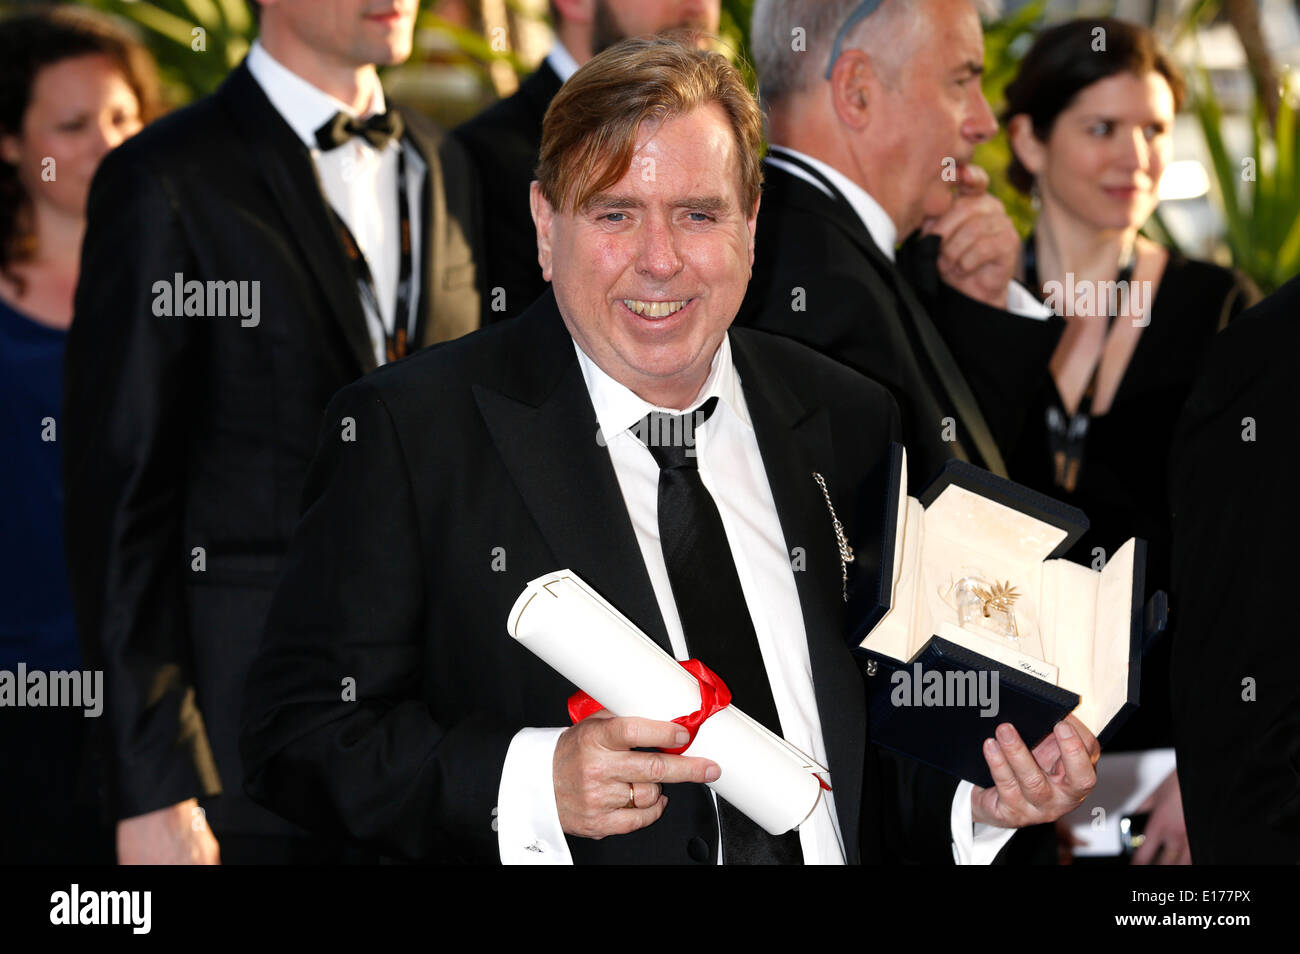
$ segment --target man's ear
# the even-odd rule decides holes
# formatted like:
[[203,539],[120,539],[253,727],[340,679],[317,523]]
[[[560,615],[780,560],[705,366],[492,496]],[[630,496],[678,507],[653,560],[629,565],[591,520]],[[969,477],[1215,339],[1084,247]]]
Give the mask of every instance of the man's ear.
[[534,179],[530,187],[530,207],[537,234],[538,260],[542,270],[544,281],[552,281],[552,229],[554,218],[554,210],[541,191],[540,183]]
[[1007,125],[1007,133],[1009,142],[1016,157],[1029,173],[1036,176],[1042,172],[1046,161],[1046,145],[1037,138],[1033,130],[1032,122],[1028,114],[1021,113],[1009,118]]
[[840,122],[851,129],[860,129],[867,125],[870,117],[869,111],[877,91],[878,83],[869,57],[863,50],[847,49],[842,52],[834,67],[829,83],[833,107]]

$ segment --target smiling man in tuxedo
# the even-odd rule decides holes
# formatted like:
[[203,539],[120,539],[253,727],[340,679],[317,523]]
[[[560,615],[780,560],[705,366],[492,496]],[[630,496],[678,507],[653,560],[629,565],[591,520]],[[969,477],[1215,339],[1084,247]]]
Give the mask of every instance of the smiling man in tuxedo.
[[[760,114],[738,73],[723,57],[660,38],[627,40],[589,61],[561,91],[548,114],[532,203],[542,267],[554,288],[523,315],[376,373],[342,391],[328,410],[303,512],[244,699],[243,748],[250,794],[301,825],[351,835],[404,859],[441,862],[824,863],[894,860],[989,861],[1008,836],[997,828],[1049,820],[1077,804],[1094,782],[1095,740],[1073,721],[1032,754],[1006,725],[985,748],[998,787],[977,791],[868,746],[863,679],[845,644],[839,556],[832,518],[813,473],[820,472],[852,538],[857,526],[856,490],[897,431],[897,411],[883,388],[794,342],[731,326],[750,273],[759,190]],[[833,787],[797,831],[773,838],[704,787],[720,769],[703,759],[648,751],[682,744],[680,726],[637,718],[591,718],[567,729],[566,701],[574,687],[508,636],[506,617],[527,581],[560,568],[572,569],[675,658],[698,657],[726,681],[738,706],[830,768]],[[690,413],[694,452],[638,434],[682,434],[683,427],[643,427],[655,414]]]
[[[101,721],[105,786],[121,862],[326,862],[343,856],[251,802],[244,793],[237,747],[238,698],[297,511],[321,413],[333,393],[365,372],[425,343],[458,336],[477,327],[474,184],[467,160],[443,133],[417,114],[387,109],[375,65],[402,62],[410,53],[416,0],[262,0],[260,40],[214,95],[170,116],[106,158],[94,182],[67,360],[65,413],[67,546],[74,598],[88,665],[105,671],[107,710]],[[230,287],[256,315],[214,306],[213,291]],[[168,287],[185,291],[179,311]]]

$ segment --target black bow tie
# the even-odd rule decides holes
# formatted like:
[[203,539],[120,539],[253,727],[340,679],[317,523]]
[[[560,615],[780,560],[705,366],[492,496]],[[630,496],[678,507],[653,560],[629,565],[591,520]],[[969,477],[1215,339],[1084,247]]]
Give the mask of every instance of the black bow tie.
[[356,119],[341,111],[336,113],[331,120],[315,131],[316,140],[321,150],[328,151],[344,145],[354,136],[361,136],[377,150],[382,150],[390,141],[401,138],[403,130],[402,119],[398,113],[392,110],[360,120]]

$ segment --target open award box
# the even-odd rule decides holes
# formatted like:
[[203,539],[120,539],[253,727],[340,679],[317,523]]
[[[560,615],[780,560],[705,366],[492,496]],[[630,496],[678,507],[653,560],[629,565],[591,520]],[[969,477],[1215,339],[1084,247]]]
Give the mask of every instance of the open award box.
[[1138,706],[1142,652],[1164,628],[1167,606],[1164,592],[1157,592],[1143,610],[1146,543],[1130,538],[1096,570],[1060,558],[1089,527],[1083,512],[962,461],[950,461],[917,498],[908,497],[904,449],[896,444],[862,490],[863,549],[855,555],[855,585],[848,595],[849,642],[867,675],[872,740],[982,787],[993,783],[981,747],[999,723],[1010,722],[1032,749],[1071,711],[1104,744]]

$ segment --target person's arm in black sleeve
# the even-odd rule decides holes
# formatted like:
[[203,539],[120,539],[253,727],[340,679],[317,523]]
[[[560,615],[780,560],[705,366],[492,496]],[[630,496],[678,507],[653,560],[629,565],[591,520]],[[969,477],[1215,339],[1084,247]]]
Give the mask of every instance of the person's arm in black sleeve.
[[188,656],[189,637],[184,581],[190,558],[182,532],[191,387],[196,377],[197,326],[192,319],[156,316],[154,286],[188,270],[187,246],[176,210],[181,200],[165,177],[138,165],[138,152],[119,150],[106,158],[92,184],[74,319],[67,342],[63,420],[66,542],[70,580],[86,665],[104,671],[109,813],[113,819],[131,818],[221,790],[197,701]]

